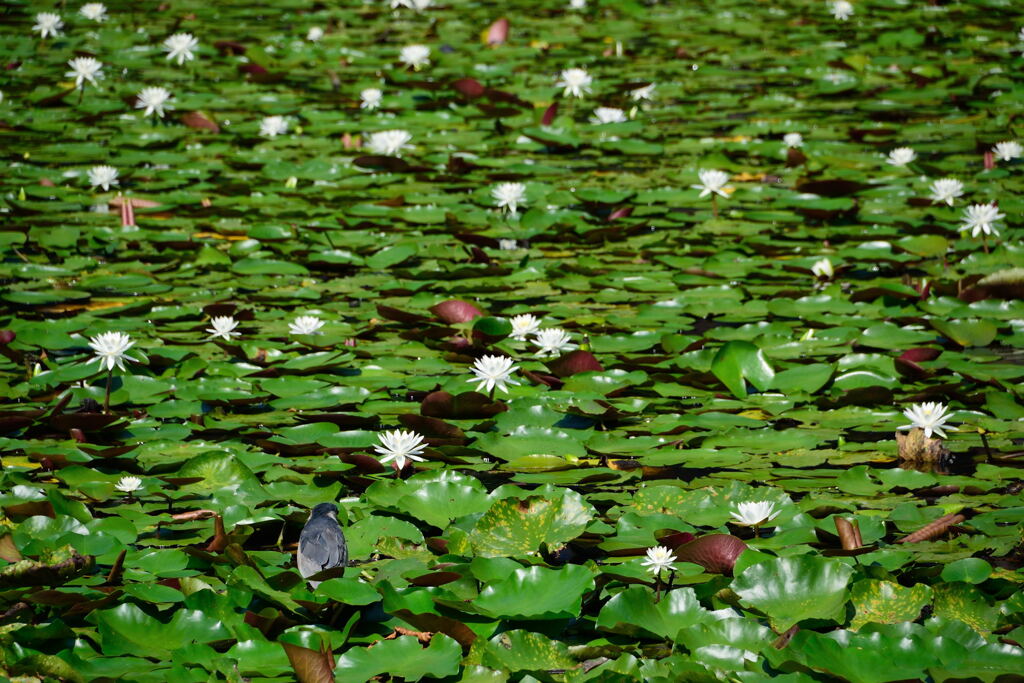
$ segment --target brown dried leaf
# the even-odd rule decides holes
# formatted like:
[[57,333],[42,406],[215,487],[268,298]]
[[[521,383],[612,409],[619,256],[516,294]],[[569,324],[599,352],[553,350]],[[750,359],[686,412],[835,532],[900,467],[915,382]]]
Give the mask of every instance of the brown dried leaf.
[[318,651],[282,641],[283,647],[294,670],[299,683],[334,683],[334,665],[333,656],[330,650],[324,650]]
[[23,559],[18,549],[14,543],[12,535],[6,534],[0,537],[0,559],[13,563],[21,561]]
[[898,543],[914,543],[934,539],[941,535],[953,525],[958,524],[966,519],[964,515],[956,514],[949,514],[941,517],[929,524],[903,538],[896,541]]
[[218,124],[200,112],[195,111],[186,113],[181,116],[181,120],[183,124],[190,128],[207,130],[215,134],[220,132],[220,128]]
[[950,454],[949,450],[945,447],[941,439],[925,438],[923,430],[915,428],[906,433],[896,432],[896,438],[898,445],[898,452],[901,460],[916,462],[940,462],[947,458]]

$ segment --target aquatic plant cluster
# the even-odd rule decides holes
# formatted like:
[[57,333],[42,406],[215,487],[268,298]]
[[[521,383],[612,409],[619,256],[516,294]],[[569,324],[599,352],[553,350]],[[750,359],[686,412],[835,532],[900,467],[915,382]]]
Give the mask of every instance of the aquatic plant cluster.
[[[177,0],[145,7],[133,2],[10,4],[0,34],[0,125],[6,169],[0,178],[0,397],[0,675],[40,680],[762,681],[1010,680],[1024,670],[1024,476],[1024,247],[1020,110],[1024,102],[1024,27],[1012,3],[838,1],[686,3],[577,0],[495,4],[410,0],[244,5]],[[313,507],[335,503],[348,546],[324,572],[296,568],[298,539]]]

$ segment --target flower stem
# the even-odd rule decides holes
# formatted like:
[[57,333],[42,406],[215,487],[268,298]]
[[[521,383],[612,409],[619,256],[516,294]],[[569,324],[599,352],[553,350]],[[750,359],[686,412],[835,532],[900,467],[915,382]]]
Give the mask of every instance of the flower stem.
[[713,214],[713,218],[717,219],[719,215],[717,204],[717,197],[713,192],[711,198],[712,202]]
[[77,104],[79,105],[82,103],[84,96],[84,92],[86,85],[85,81],[83,81],[83,82],[80,89],[80,93]]
[[110,399],[112,384],[112,367],[108,372],[105,394],[104,405],[104,413],[109,415],[110,411],[109,407],[110,403]]

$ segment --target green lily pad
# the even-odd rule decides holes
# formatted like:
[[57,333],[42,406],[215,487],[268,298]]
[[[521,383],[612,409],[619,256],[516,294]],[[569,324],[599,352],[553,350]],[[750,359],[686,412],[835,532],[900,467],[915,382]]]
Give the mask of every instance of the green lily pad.
[[777,632],[783,632],[803,620],[812,618],[839,620],[847,597],[847,589],[853,570],[848,566],[836,560],[807,556],[771,559],[749,567],[735,579],[732,587],[742,601],[766,614]]
[[850,590],[850,597],[856,610],[850,628],[855,631],[861,628],[868,623],[878,623],[891,624],[916,620],[920,615],[921,609],[932,600],[930,587],[921,584],[908,588],[903,587],[893,582],[873,579],[864,579],[854,583]]
[[711,370],[736,398],[744,398],[747,394],[746,382],[748,381],[759,391],[767,391],[775,374],[761,350],[751,343],[743,341],[729,341],[719,350],[712,361]]

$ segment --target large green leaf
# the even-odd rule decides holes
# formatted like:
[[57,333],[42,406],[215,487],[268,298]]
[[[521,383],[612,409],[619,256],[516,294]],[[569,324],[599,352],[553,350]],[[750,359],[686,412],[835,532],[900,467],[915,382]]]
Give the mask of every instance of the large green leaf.
[[847,565],[837,560],[805,555],[796,557],[776,558],[747,567],[733,582],[732,589],[744,603],[768,615],[774,629],[781,633],[804,619],[841,620],[847,596],[847,589],[853,570]]
[[711,371],[730,391],[737,398],[747,397],[747,381],[759,391],[766,391],[770,386],[775,373],[766,360],[762,351],[752,343],[745,341],[729,341],[720,349],[712,360]]
[[631,635],[647,632],[674,641],[681,630],[712,620],[710,613],[701,607],[692,588],[680,588],[665,592],[658,600],[652,590],[641,586],[631,586],[610,599],[601,610],[597,622],[597,626],[611,631]]
[[169,621],[163,622],[150,616],[131,603],[125,603],[111,609],[92,612],[89,616],[89,621],[97,626],[103,653],[109,656],[132,654],[165,659],[171,657],[173,652],[191,643],[208,643],[228,639],[231,634],[217,618],[197,610],[181,609],[175,611]]
[[931,589],[926,585],[920,584],[907,588],[893,582],[873,579],[864,579],[854,583],[850,590],[850,597],[856,611],[850,627],[854,632],[869,622],[888,624],[910,621],[915,621],[920,615],[922,608],[931,601]]
[[974,585],[957,581],[938,585],[933,589],[934,599],[933,613],[937,616],[952,619],[957,619],[967,624],[979,632],[984,633],[994,628],[998,617],[996,608],[991,605],[988,598]]
[[201,480],[189,484],[189,488],[205,492],[221,491],[228,489],[246,486],[257,485],[258,481],[252,471],[231,453],[222,451],[211,451],[192,457],[178,471],[177,476],[185,478],[197,478]]
[[586,454],[586,450],[572,431],[528,426],[523,425],[511,434],[505,435],[494,433],[488,434],[477,440],[474,445],[495,457],[508,461],[524,456],[537,455],[553,455],[561,457],[581,457]]
[[380,640],[371,647],[352,647],[337,659],[334,674],[338,681],[365,681],[385,673],[393,677],[400,677],[410,681],[418,681],[425,677],[443,677],[452,675],[458,672],[462,657],[461,648],[455,640],[441,633],[435,633],[425,649],[416,638],[411,636],[400,636],[392,640]]
[[492,505],[492,500],[480,488],[453,481],[440,481],[419,485],[411,492],[400,497],[396,502],[396,506],[414,516],[430,524],[443,528],[452,520],[467,515],[486,511]]
[[521,499],[504,499],[495,501],[479,520],[466,539],[475,553],[487,557],[523,555],[537,553],[542,543],[554,547],[576,538],[586,527],[593,515],[593,509],[578,493],[567,489],[561,496],[531,496]]
[[486,643],[483,655],[483,664],[496,669],[510,671],[543,671],[555,669],[567,669],[576,665],[576,660],[569,654],[568,645],[558,640],[554,640],[545,635],[524,630],[510,630],[495,636]]
[[594,576],[592,571],[580,565],[569,565],[556,569],[549,569],[536,565],[519,569],[506,579],[486,586],[474,602],[474,606],[487,614],[497,617],[550,618],[563,617],[567,615],[578,616],[583,595],[593,588]]
[[972,584],[978,584],[988,579],[992,572],[992,566],[986,561],[980,558],[964,558],[955,561],[945,566],[942,571],[941,578],[947,582],[963,581]]
[[880,632],[856,634],[850,631],[841,630],[826,634],[803,630],[797,633],[784,651],[814,669],[832,674],[852,683],[883,683],[887,681],[918,678],[920,672],[939,663],[939,654],[935,648],[937,644],[928,643],[923,637],[901,637],[897,634]]
[[930,322],[935,329],[958,344],[963,347],[984,347],[992,343],[998,332],[998,327],[990,321],[982,319],[950,320],[935,319]]

